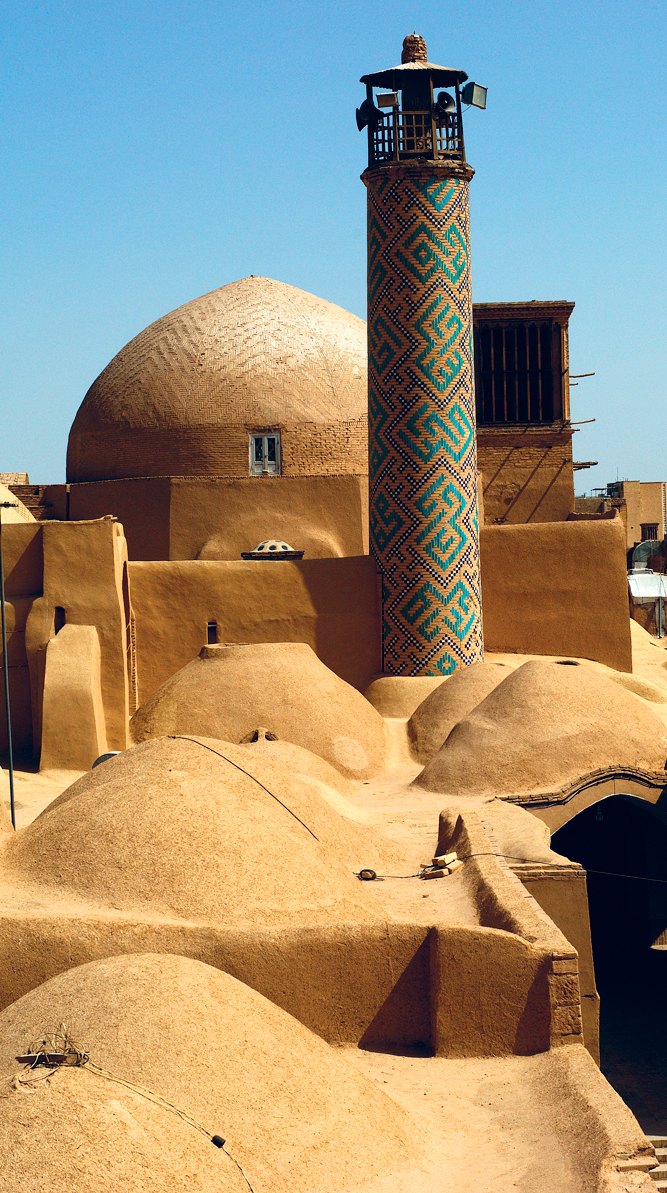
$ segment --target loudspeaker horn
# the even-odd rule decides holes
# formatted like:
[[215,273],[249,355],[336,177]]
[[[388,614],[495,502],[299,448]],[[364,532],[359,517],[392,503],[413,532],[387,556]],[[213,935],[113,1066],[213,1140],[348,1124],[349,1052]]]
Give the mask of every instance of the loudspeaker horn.
[[367,126],[375,127],[382,120],[383,115],[367,97],[358,109],[356,109],[356,121],[359,132]]

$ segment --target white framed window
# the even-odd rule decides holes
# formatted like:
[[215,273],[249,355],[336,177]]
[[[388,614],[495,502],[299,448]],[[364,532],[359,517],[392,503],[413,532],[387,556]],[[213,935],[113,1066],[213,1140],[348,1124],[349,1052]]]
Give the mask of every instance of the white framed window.
[[249,441],[250,475],[260,475],[267,473],[277,476],[281,471],[280,432],[263,432],[251,434]]

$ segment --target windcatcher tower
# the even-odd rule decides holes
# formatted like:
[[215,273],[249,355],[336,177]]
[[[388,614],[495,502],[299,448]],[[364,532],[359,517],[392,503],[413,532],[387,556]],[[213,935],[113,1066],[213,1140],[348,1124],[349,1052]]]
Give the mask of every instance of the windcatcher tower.
[[[356,115],[359,128],[367,127],[369,164],[362,177],[368,196],[368,292],[370,543],[381,574],[383,672],[404,675],[443,675],[483,659],[478,519],[468,187],[474,172],[465,160],[460,86],[469,76],[428,62],[424,39],[414,35],[405,38],[400,66],[361,77],[368,93]],[[481,89],[469,84],[465,96],[477,101]],[[436,87],[450,89],[434,95]]]

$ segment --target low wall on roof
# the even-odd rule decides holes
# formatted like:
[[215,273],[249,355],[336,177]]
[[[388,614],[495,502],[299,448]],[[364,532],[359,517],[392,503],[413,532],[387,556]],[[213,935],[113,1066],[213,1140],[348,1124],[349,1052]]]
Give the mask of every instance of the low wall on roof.
[[632,662],[626,571],[625,536],[620,518],[608,521],[564,522],[482,528],[480,537],[485,650],[496,652],[574,656],[597,661],[620,671],[631,672]]
[[499,520],[508,524],[538,524],[565,519],[574,508],[574,486],[572,460],[572,430],[555,430],[553,426],[527,425],[520,430],[508,428],[502,425],[480,426],[477,434],[478,459],[487,524]]
[[129,565],[130,586],[135,628],[138,703],[142,703],[167,679],[197,656],[207,640],[207,625],[214,623],[217,642],[307,642],[328,668],[362,691],[380,667],[380,645],[375,562],[369,555],[334,559],[251,561],[202,561],[134,562]]
[[172,953],[207,962],[246,983],[329,1042],[370,1047],[422,1045],[446,1057],[530,1055],[555,1047],[583,1043],[577,952],[508,869],[500,864],[476,813],[453,808],[440,824],[440,842],[471,854],[454,882],[467,890],[477,923],[449,924],[425,914],[419,889],[414,891],[419,917],[412,921],[344,921],[278,926],[229,925],[161,916],[139,906],[136,915],[127,915],[93,897],[79,910],[54,887],[47,907],[14,906],[5,885],[0,923],[0,1010],[56,974],[92,960],[129,953]]
[[[124,540],[122,527],[110,519],[98,522],[51,522],[8,525],[3,530],[9,642],[10,684],[15,749],[22,756],[40,752],[44,649],[55,632],[54,617],[58,607],[62,621],[97,626],[102,654],[102,684],[109,749],[123,748],[126,743],[129,678],[131,712],[176,672],[193,659],[208,640],[208,624],[212,622],[217,642],[307,642],[330,669],[363,692],[380,668],[380,638],[375,560],[365,555],[269,562],[204,560],[130,562],[129,589],[124,580]],[[619,520],[483,527],[481,537],[484,638],[487,651],[584,657],[624,671],[632,671],[623,528]],[[4,750],[4,701],[0,694],[0,751]],[[126,619],[130,624],[130,652],[126,638]],[[257,481],[260,490],[274,482]]]
[[[217,642],[306,641],[327,666],[362,692],[381,667],[376,573],[374,560],[367,555],[334,559],[305,559],[301,561],[210,561],[132,562],[128,565],[136,633],[137,693],[139,704],[196,655],[207,641],[207,623],[216,622]],[[553,655],[572,655],[598,661],[622,671],[632,670],[623,530],[619,521],[483,527],[481,538],[484,638],[487,651]]]
[[310,559],[359,555],[368,550],[368,479],[362,473],[341,475],[250,477],[170,477],[134,478],[49,486],[43,492],[55,518],[75,520],[115,516],[123,525],[131,560],[192,560],[197,558],[235,560],[266,538],[278,537],[287,541]]
[[[24,522],[3,526],[3,547],[7,618],[9,679],[13,745],[17,758],[38,758],[42,741],[42,724],[47,648],[64,625],[94,627],[99,638],[101,696],[108,749],[121,750],[128,745],[128,722],[127,625],[129,610],[125,565],[127,556],[122,526],[110,518],[91,522]],[[0,754],[7,750],[4,692],[0,691]],[[51,721],[55,736],[76,732],[63,710],[61,724]],[[85,689],[85,668],[77,670]],[[74,655],[69,661],[75,672]]]

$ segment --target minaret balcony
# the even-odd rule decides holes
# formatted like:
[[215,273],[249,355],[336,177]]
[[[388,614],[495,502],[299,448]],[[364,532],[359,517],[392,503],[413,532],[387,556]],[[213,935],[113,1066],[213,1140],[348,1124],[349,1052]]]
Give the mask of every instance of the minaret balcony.
[[457,112],[440,115],[431,110],[420,111],[404,110],[395,105],[389,112],[381,113],[370,131],[369,142],[369,164],[381,162],[420,158],[432,160],[448,159],[465,160],[465,154],[462,123]]

